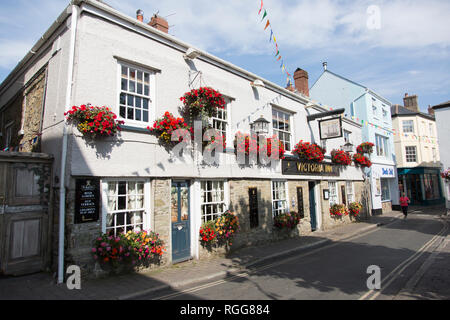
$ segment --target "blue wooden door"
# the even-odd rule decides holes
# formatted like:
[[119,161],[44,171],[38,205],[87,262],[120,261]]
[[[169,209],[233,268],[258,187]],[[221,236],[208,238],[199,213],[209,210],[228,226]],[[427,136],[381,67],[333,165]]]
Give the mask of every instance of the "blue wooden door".
[[172,232],[172,262],[175,263],[191,259],[190,248],[190,199],[189,182],[184,181],[182,182],[173,182],[171,190],[171,210]]
[[310,213],[310,217],[311,227],[312,231],[315,231],[317,228],[316,209],[315,191],[314,186],[315,188],[315,182],[309,182],[309,193]]

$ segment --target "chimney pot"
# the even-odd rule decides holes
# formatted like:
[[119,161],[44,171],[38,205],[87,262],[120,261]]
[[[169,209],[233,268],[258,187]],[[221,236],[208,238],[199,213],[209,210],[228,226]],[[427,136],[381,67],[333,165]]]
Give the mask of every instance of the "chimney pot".
[[153,27],[163,32],[168,33],[169,27],[167,20],[155,14],[151,19],[149,23],[148,24]]
[[327,69],[327,62],[323,62],[323,67],[325,72]]
[[308,72],[299,68],[298,67],[294,74],[295,88],[301,93],[309,97],[309,87],[308,78],[309,80]]

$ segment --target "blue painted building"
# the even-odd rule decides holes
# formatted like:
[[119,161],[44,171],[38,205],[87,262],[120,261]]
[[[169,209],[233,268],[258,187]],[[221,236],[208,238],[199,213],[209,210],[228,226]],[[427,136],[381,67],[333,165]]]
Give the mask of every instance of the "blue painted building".
[[[324,71],[310,89],[311,98],[333,108],[345,108],[347,117],[363,125],[362,133],[363,141],[375,143],[374,152],[371,156],[372,166],[366,170],[367,177],[370,179],[372,196],[372,214],[381,214],[392,210],[399,209],[399,195],[398,182],[391,115],[391,102],[367,87],[345,78],[328,70],[324,62]],[[345,132],[350,142],[352,142],[351,132]],[[353,149],[356,153],[356,144]]]

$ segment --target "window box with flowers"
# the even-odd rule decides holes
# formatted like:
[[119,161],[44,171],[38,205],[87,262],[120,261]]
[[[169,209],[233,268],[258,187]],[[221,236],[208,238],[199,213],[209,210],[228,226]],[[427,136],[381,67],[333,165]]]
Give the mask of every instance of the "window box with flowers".
[[295,229],[296,227],[300,222],[300,216],[299,214],[295,212],[290,212],[292,213],[286,213],[280,214],[274,217],[274,227],[279,230],[287,230],[289,231]]
[[[275,136],[268,138],[252,139],[251,134],[241,133],[240,131],[235,134],[234,146],[235,154],[244,153],[247,157],[254,152],[259,158],[259,153],[262,152],[268,156],[270,160],[275,159],[285,159],[285,148],[283,142],[279,140],[277,136]],[[275,151],[276,152],[272,153],[272,144],[274,141],[278,141],[278,146],[275,145]]]
[[369,155],[373,153],[373,150],[374,144],[370,142],[363,142],[358,146],[356,150],[357,152],[358,153],[362,155],[365,154],[369,154]]
[[349,212],[347,208],[344,204],[333,204],[330,208],[330,215],[334,217],[340,217],[345,215],[345,216],[349,214]]
[[303,140],[302,140],[294,147],[293,154],[296,154],[301,160],[305,160],[319,163],[323,162],[326,150],[316,144],[308,142],[303,142]]
[[352,160],[352,158],[349,152],[346,152],[342,150],[332,150],[331,155],[331,159],[333,163],[339,164],[347,166],[351,164]]
[[117,116],[108,108],[103,106],[103,107],[92,106],[88,104],[89,105],[81,105],[80,107],[74,106],[68,112],[64,113],[68,122],[76,125],[79,132],[85,137],[93,139],[100,137],[115,136],[121,129],[120,125],[124,125],[124,121],[116,120]]
[[371,167],[372,163],[367,157],[359,153],[357,153],[353,155],[353,160],[356,166],[362,167],[363,168],[367,167],[367,168]]

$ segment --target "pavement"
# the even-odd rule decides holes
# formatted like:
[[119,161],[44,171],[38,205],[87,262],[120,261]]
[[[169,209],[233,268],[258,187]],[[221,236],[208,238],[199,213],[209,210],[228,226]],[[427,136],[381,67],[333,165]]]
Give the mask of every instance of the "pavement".
[[[378,227],[394,222],[403,216],[398,210],[378,216],[370,217],[370,220],[341,226],[327,231],[317,231],[299,238],[285,240],[262,246],[243,248],[226,257],[215,257],[203,260],[194,260],[150,271],[121,275],[101,279],[83,280],[80,290],[69,290],[65,284],[57,285],[52,274],[42,273],[19,277],[0,277],[0,300],[18,299],[23,300],[122,300],[135,299],[165,289],[179,290],[184,287],[212,280],[223,279],[230,275],[244,270],[250,266],[267,262],[334,242],[341,241],[374,230]],[[416,210],[430,213],[430,209],[411,208],[411,214]],[[441,268],[447,268],[448,275],[448,259],[447,264],[443,262]],[[450,249],[447,241],[444,250]],[[426,281],[421,277],[419,281]],[[419,288],[416,283],[414,288]]]

